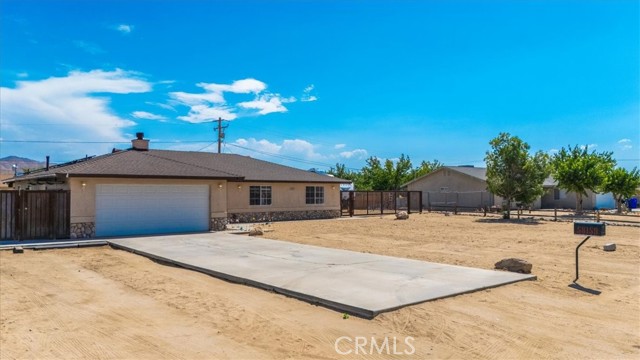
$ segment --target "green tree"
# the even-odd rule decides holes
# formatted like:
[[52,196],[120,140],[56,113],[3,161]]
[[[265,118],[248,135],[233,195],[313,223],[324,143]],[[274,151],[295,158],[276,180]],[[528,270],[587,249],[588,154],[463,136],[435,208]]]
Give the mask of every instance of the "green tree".
[[358,190],[396,190],[400,189],[402,185],[418,177],[438,169],[444,165],[437,160],[431,161],[423,161],[419,167],[413,168],[410,157],[402,153],[396,161],[388,159],[383,161],[376,157],[372,156],[366,160],[366,165],[359,171],[348,170],[344,164],[337,163],[336,166],[329,169],[328,173],[339,178],[353,181],[354,187]]
[[413,168],[410,173],[408,178],[402,183],[405,183],[430,173],[445,165],[436,159],[432,161],[422,161],[420,166]]
[[577,145],[574,147],[568,146],[568,149],[563,148],[553,156],[551,163],[553,177],[558,183],[558,187],[576,194],[576,213],[582,213],[583,208],[582,204],[583,200],[583,196],[588,196],[587,191],[599,192],[606,183],[607,174],[611,172],[616,163],[612,156],[612,152],[608,152],[596,153],[595,151],[589,152],[587,146],[581,147]]
[[409,157],[401,153],[400,158],[396,161],[388,159],[383,162],[378,158],[373,156],[366,160],[366,164],[361,171],[361,181],[355,185],[358,190],[398,190],[407,179],[412,169],[412,165]]
[[504,199],[506,204],[506,219],[510,218],[510,206],[513,201],[529,204],[544,193],[543,182],[549,174],[549,157],[539,150],[533,157],[529,153],[529,145],[516,136],[512,136],[507,133],[500,133],[497,137],[490,141],[492,151],[487,151],[485,159],[487,167],[487,183],[490,191]]
[[616,200],[618,213],[622,213],[622,204],[624,200],[633,196],[640,185],[640,173],[637,168],[629,171],[623,168],[615,168],[606,175],[605,183],[602,189],[605,192],[611,192]]
[[349,170],[346,166],[345,164],[337,163],[335,168],[332,167],[326,172],[338,178],[348,180],[354,181],[358,174],[357,172]]

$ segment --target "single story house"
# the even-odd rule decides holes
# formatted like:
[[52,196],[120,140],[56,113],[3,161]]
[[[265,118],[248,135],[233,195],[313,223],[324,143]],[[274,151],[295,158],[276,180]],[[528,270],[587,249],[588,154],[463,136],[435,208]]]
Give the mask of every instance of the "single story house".
[[[444,166],[437,170],[417,178],[403,185],[409,191],[423,191],[423,204],[431,204],[432,206],[457,204],[461,208],[481,208],[487,206],[502,206],[503,199],[489,192],[487,184],[486,168],[470,166]],[[542,183],[547,192],[533,204],[532,209],[543,209],[564,208],[575,209],[576,203],[576,194],[567,192],[557,187],[557,182],[551,176]],[[600,197],[605,198],[601,195],[588,192],[588,196],[583,197],[583,209],[593,209],[602,203]]]
[[78,160],[27,173],[3,181],[16,190],[70,190],[70,226],[72,238],[171,233],[195,231],[224,230],[229,222],[252,222],[306,219],[333,218],[340,216],[340,185],[349,181],[235,154],[222,154],[184,151],[150,150],[148,142],[140,132],[131,149]]

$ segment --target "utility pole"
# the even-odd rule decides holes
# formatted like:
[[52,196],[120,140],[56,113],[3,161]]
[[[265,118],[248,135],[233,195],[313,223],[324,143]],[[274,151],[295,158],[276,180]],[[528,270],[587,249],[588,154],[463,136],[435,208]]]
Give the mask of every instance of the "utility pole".
[[225,136],[224,131],[228,126],[229,125],[222,126],[222,120],[220,116],[218,120],[217,119],[218,125],[215,129],[218,133],[218,153],[221,153],[221,145],[223,140]]

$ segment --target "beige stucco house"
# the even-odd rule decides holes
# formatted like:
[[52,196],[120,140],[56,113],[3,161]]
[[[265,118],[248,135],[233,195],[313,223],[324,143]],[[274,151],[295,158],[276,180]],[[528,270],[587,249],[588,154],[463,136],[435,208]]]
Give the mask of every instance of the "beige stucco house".
[[55,166],[5,180],[14,190],[71,190],[70,208],[71,238],[170,233],[194,231],[223,230],[229,222],[251,222],[305,219],[332,218],[340,216],[340,185],[349,181],[239,155],[181,151],[149,150],[149,141],[140,136],[129,150],[119,151]]
[[486,181],[486,169],[469,166],[445,166],[437,170],[404,184],[403,187],[410,191],[421,191],[423,194],[423,204],[428,207],[437,208],[441,206],[451,207],[455,205],[459,208],[476,208],[490,207],[496,205],[501,205],[502,199],[488,192]]
[[[435,171],[413,180],[404,185],[408,191],[423,191],[423,202],[428,205],[435,206],[445,204],[449,206],[456,204],[461,208],[481,208],[487,206],[503,206],[503,199],[490,193],[487,186],[486,168],[469,166],[445,166]],[[576,203],[576,195],[557,188],[557,184],[553,178],[548,178],[543,185],[546,190],[545,194],[532,205],[532,209],[549,209],[558,208],[575,209]],[[583,197],[583,209],[593,209],[596,205],[596,194],[588,191],[588,196]]]

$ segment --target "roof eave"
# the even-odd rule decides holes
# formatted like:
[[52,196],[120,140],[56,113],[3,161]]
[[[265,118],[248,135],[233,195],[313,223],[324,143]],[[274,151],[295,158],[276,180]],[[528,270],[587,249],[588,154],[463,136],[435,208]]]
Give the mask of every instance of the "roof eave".
[[91,174],[73,173],[64,174],[66,177],[87,178],[134,178],[157,179],[190,179],[213,180],[242,181],[245,179],[243,177],[215,176],[199,176],[177,175],[179,176],[171,175],[151,175],[129,174]]

